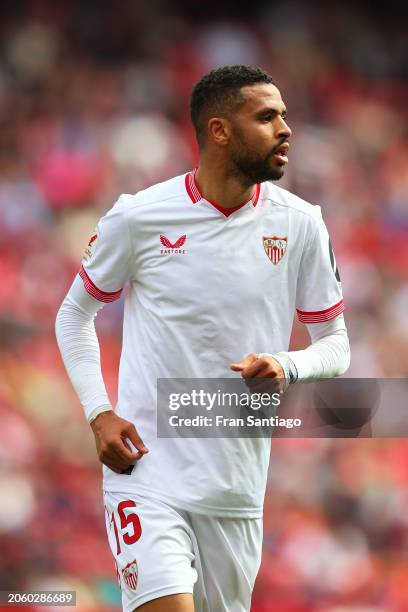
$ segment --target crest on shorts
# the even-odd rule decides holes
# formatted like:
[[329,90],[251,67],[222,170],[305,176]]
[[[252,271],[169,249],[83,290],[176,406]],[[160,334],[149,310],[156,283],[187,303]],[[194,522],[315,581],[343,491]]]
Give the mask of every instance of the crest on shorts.
[[136,590],[137,586],[138,578],[138,566],[136,560],[133,560],[124,567],[121,571],[123,578],[125,582],[131,589]]
[[280,262],[284,255],[286,251],[288,239],[287,237],[283,237],[273,236],[271,237],[263,236],[263,244],[265,252],[268,257],[273,264],[276,265]]
[[97,240],[99,236],[98,230],[96,228],[93,234],[92,234],[90,238],[87,246],[85,250],[84,257],[85,260],[88,261],[93,257],[96,247]]

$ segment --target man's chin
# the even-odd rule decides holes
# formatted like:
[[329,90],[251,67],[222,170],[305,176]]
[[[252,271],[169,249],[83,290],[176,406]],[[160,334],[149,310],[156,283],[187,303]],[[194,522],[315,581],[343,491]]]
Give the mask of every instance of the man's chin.
[[262,183],[268,181],[278,181],[284,176],[284,165],[273,163],[270,160],[269,163],[265,162],[261,165],[259,164],[251,166],[252,165],[240,164],[236,163],[237,168],[241,176],[246,178],[245,179],[248,184]]
[[275,172],[271,178],[269,179],[272,181],[276,181],[281,179],[284,175],[284,169],[283,167],[280,169],[275,171]]
[[284,175],[284,167],[275,167],[274,169],[270,169],[265,175],[256,181],[256,182],[260,183],[268,181],[277,181],[281,179]]

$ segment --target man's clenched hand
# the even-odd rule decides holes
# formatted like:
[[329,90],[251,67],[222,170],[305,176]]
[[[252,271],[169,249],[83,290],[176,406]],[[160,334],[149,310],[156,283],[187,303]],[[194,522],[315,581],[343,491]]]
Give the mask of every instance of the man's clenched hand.
[[[230,369],[237,372],[240,372],[248,387],[253,391],[261,391],[272,392],[277,390],[281,392],[285,389],[285,374],[283,369],[279,362],[275,360],[272,356],[264,356],[260,357],[256,354],[252,353],[237,363],[230,364]],[[270,379],[269,382],[264,379]],[[263,379],[262,381],[256,379]]]
[[[107,411],[99,414],[91,424],[95,439],[98,456],[100,461],[116,473],[120,473],[127,468],[132,463],[140,459],[149,451],[138,434],[134,425],[128,421],[119,417],[112,411]],[[126,439],[129,439],[137,450],[137,452],[132,452]]]

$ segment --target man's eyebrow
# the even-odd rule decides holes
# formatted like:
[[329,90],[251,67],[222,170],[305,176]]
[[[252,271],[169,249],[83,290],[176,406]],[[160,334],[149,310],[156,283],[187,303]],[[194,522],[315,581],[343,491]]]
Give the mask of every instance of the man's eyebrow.
[[286,115],[288,110],[284,106],[282,110],[279,110],[275,108],[269,107],[265,107],[257,112],[256,114],[260,116],[262,115],[273,114],[278,115],[276,114]]

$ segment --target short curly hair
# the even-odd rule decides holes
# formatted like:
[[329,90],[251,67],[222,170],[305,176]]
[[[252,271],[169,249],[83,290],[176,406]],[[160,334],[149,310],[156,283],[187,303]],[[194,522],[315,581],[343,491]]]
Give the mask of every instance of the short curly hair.
[[192,91],[190,102],[190,114],[199,146],[204,145],[206,133],[206,123],[211,115],[221,114],[228,116],[241,101],[240,91],[242,87],[260,83],[275,84],[271,76],[259,68],[243,65],[230,65],[213,70],[202,77],[200,81],[196,83]]

